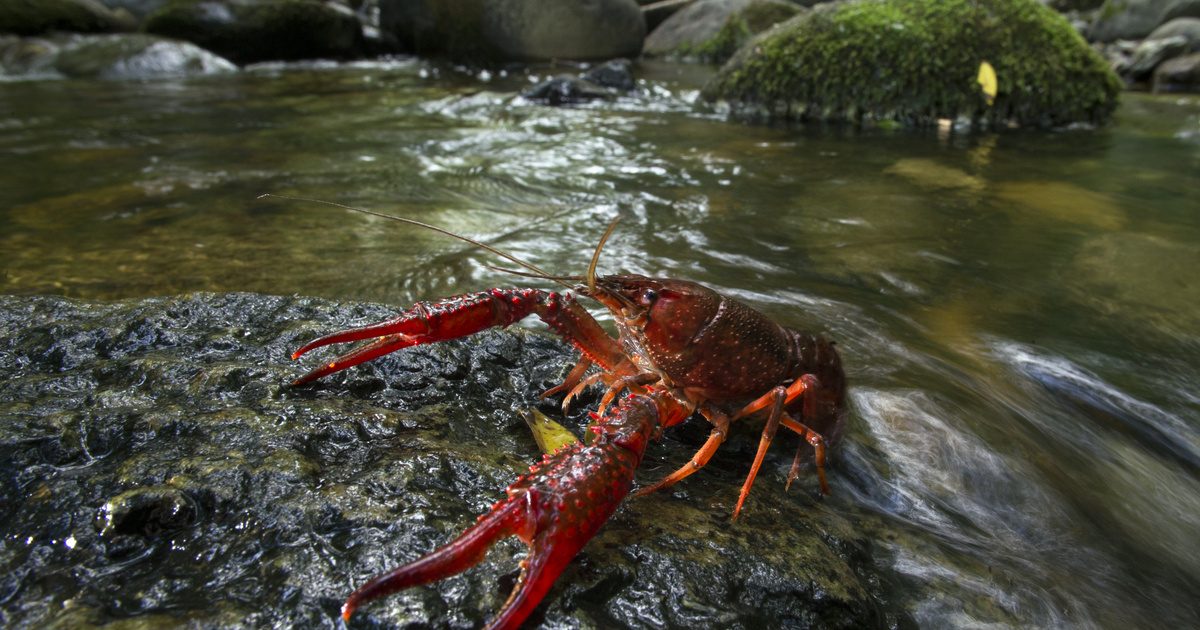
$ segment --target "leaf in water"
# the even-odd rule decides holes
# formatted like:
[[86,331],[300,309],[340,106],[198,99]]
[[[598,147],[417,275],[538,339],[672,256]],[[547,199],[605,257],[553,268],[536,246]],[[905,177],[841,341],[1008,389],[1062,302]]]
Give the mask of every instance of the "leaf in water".
[[578,438],[566,428],[535,409],[529,409],[524,411],[522,415],[532,432],[533,436],[539,447],[544,453],[551,454],[563,447],[580,442]]
[[983,61],[980,65],[977,80],[981,87],[982,91],[986,97],[989,106],[993,104],[998,88],[998,82],[996,73],[992,65],[988,61]]

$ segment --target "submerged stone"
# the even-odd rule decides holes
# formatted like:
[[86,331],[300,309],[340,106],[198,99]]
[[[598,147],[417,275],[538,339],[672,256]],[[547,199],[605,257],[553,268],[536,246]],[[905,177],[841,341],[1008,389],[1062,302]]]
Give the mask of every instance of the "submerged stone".
[[[1088,46],[1063,17],[1034,0],[951,1],[935,3],[912,0],[865,0],[819,6],[778,26],[746,45],[705,87],[702,95],[709,100],[726,100],[742,113],[795,119],[864,122],[896,122],[907,125],[932,125],[940,119],[962,119],[994,126],[1016,125],[1046,127],[1105,122],[1114,110],[1121,84],[1102,58]],[[998,92],[990,105],[978,81],[981,63],[987,61],[998,76]]]
[[[305,370],[288,359],[292,350],[322,333],[395,315],[393,307],[247,294],[197,294],[113,303],[86,303],[52,297],[0,297],[0,474],[0,501],[6,508],[0,551],[0,614],[11,627],[71,627],[124,622],[212,627],[314,627],[337,624],[339,606],[353,585],[448,541],[482,514],[539,453],[517,410],[534,406],[558,417],[557,401],[540,401],[539,392],[559,381],[574,362],[573,351],[553,337],[520,331],[490,331],[467,339],[408,349],[297,389],[285,385]],[[900,618],[881,591],[890,578],[874,566],[872,540],[849,519],[794,488],[789,495],[762,477],[737,525],[727,522],[746,466],[716,463],[672,491],[628,502],[562,575],[532,619],[551,627],[643,625],[654,619],[656,627],[741,626],[867,627],[893,624]],[[370,604],[355,619],[365,625],[480,626],[500,608],[513,584],[524,546],[510,538],[464,576],[412,589]],[[684,462],[707,431],[700,426],[687,444],[668,434],[674,456],[650,455],[659,468]],[[731,463],[752,454],[758,438],[753,427],[749,439],[729,441]],[[599,397],[592,393],[566,423],[578,430],[587,423],[585,408]],[[322,350],[302,363],[317,364],[332,353]],[[662,473],[643,472],[643,483]]]

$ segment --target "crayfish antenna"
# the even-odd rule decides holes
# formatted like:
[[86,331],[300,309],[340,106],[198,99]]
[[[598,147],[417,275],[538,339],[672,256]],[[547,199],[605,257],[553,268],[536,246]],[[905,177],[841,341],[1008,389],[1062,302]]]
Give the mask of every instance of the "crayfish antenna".
[[596,271],[598,264],[599,258],[604,246],[614,231],[620,220],[619,214],[608,226],[599,241],[595,249],[586,274],[587,287],[590,293],[594,295],[596,291]]
[[417,560],[374,578],[353,592],[342,606],[341,617],[348,622],[357,608],[370,601],[410,587],[428,583],[458,574],[479,563],[484,557],[489,548],[498,540],[514,533],[518,524],[523,520],[522,507],[518,502],[506,501],[494,511],[487,514],[453,541]]

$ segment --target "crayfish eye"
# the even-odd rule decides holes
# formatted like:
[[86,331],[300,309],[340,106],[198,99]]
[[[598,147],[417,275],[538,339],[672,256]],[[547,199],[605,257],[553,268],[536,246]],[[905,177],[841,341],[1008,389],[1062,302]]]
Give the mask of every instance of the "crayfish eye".
[[647,289],[640,294],[639,301],[642,306],[650,306],[658,299],[658,293],[652,289]]

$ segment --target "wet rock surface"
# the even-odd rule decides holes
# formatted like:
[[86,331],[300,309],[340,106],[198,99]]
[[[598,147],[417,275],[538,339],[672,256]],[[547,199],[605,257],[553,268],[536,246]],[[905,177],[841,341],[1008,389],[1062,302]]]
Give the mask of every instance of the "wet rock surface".
[[576,76],[562,75],[545,80],[522,92],[521,96],[527,99],[544,103],[553,106],[579,104],[597,100],[608,100],[636,90],[636,81],[633,75],[631,62],[624,59],[617,59],[600,64]]
[[11,36],[0,36],[0,76],[29,76],[141,80],[215,74],[235,71],[238,67],[226,60],[187,42],[142,34],[117,34],[99,35],[57,34],[46,38],[22,38]]
[[[560,379],[574,357],[558,339],[521,330],[488,332],[465,340],[412,349],[298,389],[285,385],[304,370],[287,359],[291,350],[317,335],[392,315],[386,306],[246,294],[194,295],[97,305],[50,297],[0,297],[0,387],[3,541],[0,551],[0,622],[7,627],[77,626],[122,620],[226,627],[331,625],[350,589],[375,573],[420,556],[474,522],[538,453],[516,409],[538,405],[553,415],[556,401],[539,402],[537,394]],[[731,527],[727,519],[755,440],[737,441],[703,473],[669,492],[627,503],[564,573],[532,620],[548,627],[866,627],[904,623],[882,593],[890,578],[874,568],[871,539],[857,524],[803,491],[783,494],[776,479],[761,478],[741,520]],[[479,626],[501,606],[514,582],[524,547],[513,538],[498,546],[480,567],[436,585],[412,589],[367,606],[355,620],[363,625]],[[642,481],[664,474],[704,440],[705,428],[691,422],[648,456]]]
[[14,33],[20,35],[36,35],[54,31],[95,32],[109,32],[132,29],[136,26],[131,16],[111,11],[95,0],[4,0],[0,5],[0,33]]
[[696,59],[711,63],[723,63],[755,35],[800,13],[803,9],[800,5],[782,0],[701,0],[679,11],[666,20],[647,37],[644,49],[645,55]]
[[345,6],[309,0],[258,0],[242,1],[220,0],[175,0],[146,17],[143,29],[150,33],[189,41],[240,64],[271,60],[290,60],[324,58],[345,59],[361,57],[365,50],[362,25],[354,13]]
[[645,33],[645,23],[640,8],[633,0],[562,0],[550,3],[526,0],[485,1],[481,0],[381,0],[380,5],[380,24],[383,31],[395,36],[404,47],[419,54],[443,55],[454,59],[479,63],[494,63],[516,60],[603,59],[638,56]]
[[1100,8],[1088,31],[1089,40],[1104,42],[1120,39],[1136,39],[1148,36],[1156,27],[1179,17],[1200,17],[1200,4],[1192,0],[1106,0],[1105,4]]

